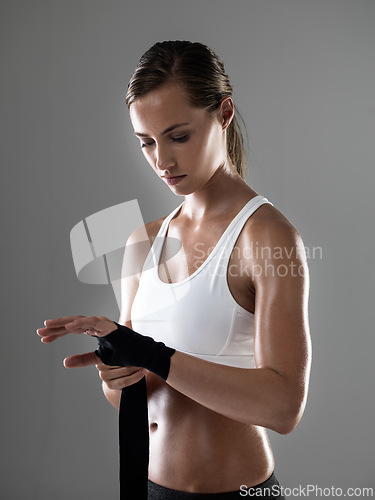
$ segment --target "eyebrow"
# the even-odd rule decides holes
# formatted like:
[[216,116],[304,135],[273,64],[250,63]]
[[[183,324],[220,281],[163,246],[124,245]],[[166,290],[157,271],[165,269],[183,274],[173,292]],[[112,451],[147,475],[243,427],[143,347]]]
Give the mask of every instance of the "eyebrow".
[[[179,127],[187,125],[189,125],[189,123],[180,123],[172,125],[163,131],[161,135],[164,135]],[[148,137],[148,134],[146,134],[138,132],[134,132],[134,136],[135,135],[139,137]]]

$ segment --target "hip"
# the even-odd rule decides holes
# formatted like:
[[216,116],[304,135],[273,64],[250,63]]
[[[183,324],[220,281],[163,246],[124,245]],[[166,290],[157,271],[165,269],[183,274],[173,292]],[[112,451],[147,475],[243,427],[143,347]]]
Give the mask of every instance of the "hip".
[[263,482],[248,488],[247,485],[241,485],[239,489],[233,491],[229,491],[214,493],[192,493],[168,488],[155,483],[150,480],[148,482],[148,500],[237,500],[240,498],[251,498],[253,497],[258,499],[269,500],[273,499],[284,500],[284,496],[281,495],[281,490],[280,485],[273,472],[270,477]]

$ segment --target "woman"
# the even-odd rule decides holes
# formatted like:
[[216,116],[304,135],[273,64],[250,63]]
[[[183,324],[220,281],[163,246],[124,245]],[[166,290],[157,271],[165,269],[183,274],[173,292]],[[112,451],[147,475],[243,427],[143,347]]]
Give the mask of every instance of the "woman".
[[[199,43],[177,41],[157,43],[142,56],[129,84],[126,100],[135,134],[139,139],[143,154],[155,172],[183,202],[167,217],[152,222],[134,232],[128,240],[124,255],[122,289],[122,307],[119,323],[100,317],[72,316],[45,321],[46,328],[37,330],[46,343],[68,333],[86,333],[98,336],[100,348],[96,353],[72,356],[64,361],[67,367],[95,364],[103,381],[104,394],[114,407],[119,408],[122,389],[146,381],[149,418],[150,449],[148,493],[151,499],[234,498],[247,495],[262,498],[282,498],[274,473],[274,460],[266,432],[266,427],[282,434],[290,433],[300,421],[306,403],[311,357],[308,317],[309,280],[304,246],[298,231],[267,199],[257,193],[245,182],[243,142],[232,98],[232,89],[222,63],[212,50]],[[125,360],[121,357],[125,351],[144,351],[143,345],[115,345],[103,339],[133,339],[131,330],[118,329],[123,325],[139,333],[136,342],[144,335],[164,350],[154,357],[156,365],[162,358],[164,366],[158,367],[136,356]],[[145,228],[152,248],[142,252]],[[176,251],[175,240],[181,241],[181,248]],[[111,354],[107,359],[105,349]]]

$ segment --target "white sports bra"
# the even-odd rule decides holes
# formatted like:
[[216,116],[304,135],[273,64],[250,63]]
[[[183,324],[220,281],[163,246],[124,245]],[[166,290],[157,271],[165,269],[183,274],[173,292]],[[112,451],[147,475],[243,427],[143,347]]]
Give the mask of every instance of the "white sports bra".
[[174,283],[163,282],[159,277],[159,261],[170,221],[184,203],[182,203],[164,220],[144,264],[137,291],[131,310],[131,320],[133,329],[182,352],[216,363],[245,368],[254,368],[254,314],[248,311],[236,302],[230,291],[227,281],[227,268],[234,245],[247,219],[264,203],[271,203],[265,197],[258,195],[245,204],[228,226],[212,251],[202,265],[191,275],[182,281]]

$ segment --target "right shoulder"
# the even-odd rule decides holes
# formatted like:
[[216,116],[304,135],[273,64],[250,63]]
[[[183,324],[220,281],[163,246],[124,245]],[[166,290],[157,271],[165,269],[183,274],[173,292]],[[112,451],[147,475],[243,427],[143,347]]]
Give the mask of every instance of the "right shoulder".
[[122,278],[133,276],[133,279],[138,280],[140,276],[146,259],[158,233],[166,217],[164,217],[148,223],[138,228],[131,233],[126,242],[122,270]]
[[126,242],[121,271],[121,310],[119,323],[132,328],[131,319],[131,308],[138,288],[139,280],[147,256],[166,216],[141,226],[131,233]]
[[149,246],[153,246],[152,245],[164,221],[176,211],[173,211],[163,217],[156,220],[150,222],[138,228],[129,235],[126,245],[137,244],[144,242],[148,240]]
[[164,217],[148,223],[143,226],[141,226],[132,232],[128,238],[126,245],[137,244],[144,242],[147,238],[151,246],[154,241],[161,227],[163,222],[168,216],[168,214]]

